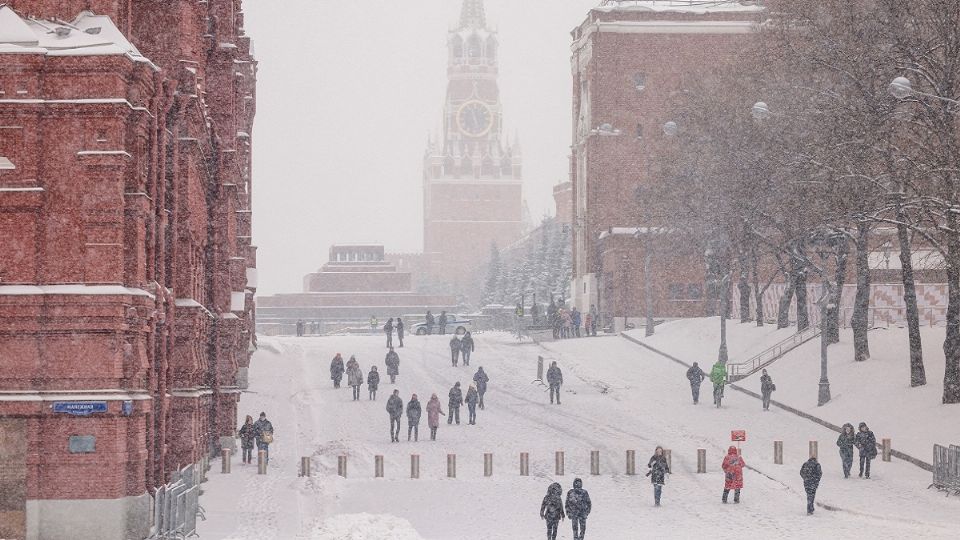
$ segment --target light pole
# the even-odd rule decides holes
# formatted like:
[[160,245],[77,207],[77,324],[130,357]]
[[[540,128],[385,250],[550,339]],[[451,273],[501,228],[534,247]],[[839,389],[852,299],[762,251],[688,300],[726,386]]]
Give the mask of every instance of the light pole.
[[821,365],[820,369],[821,373],[818,388],[818,406],[822,406],[831,400],[830,384],[828,376],[828,337],[825,331],[825,322],[829,311],[833,306],[831,302],[833,295],[832,286],[829,280],[824,274],[823,279],[823,291],[821,297],[817,302],[821,309]]
[[914,89],[911,82],[907,77],[900,76],[893,79],[888,88],[891,94],[898,99],[903,100],[915,95],[929,97],[956,105],[960,105],[960,101],[955,100],[945,97],[919,91]]
[[645,250],[644,259],[644,299],[646,310],[646,324],[645,337],[653,336],[655,332],[654,320],[653,301],[652,286],[650,272],[652,253],[648,245]]

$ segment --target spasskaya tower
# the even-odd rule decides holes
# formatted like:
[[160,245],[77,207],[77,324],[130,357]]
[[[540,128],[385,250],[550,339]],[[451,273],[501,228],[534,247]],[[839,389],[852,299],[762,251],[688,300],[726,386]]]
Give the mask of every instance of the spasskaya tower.
[[486,273],[491,241],[502,249],[520,238],[522,218],[522,159],[518,141],[511,142],[503,136],[503,113],[498,84],[498,62],[499,44],[496,32],[487,26],[483,0],[463,0],[459,24],[448,36],[448,80],[441,135],[438,140],[430,140],[424,159],[424,250],[432,280],[449,286],[452,293],[476,300],[482,280]]

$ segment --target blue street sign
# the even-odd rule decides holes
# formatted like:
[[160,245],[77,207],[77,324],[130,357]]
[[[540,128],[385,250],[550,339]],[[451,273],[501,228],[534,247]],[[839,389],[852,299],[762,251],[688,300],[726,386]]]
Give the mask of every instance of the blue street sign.
[[64,413],[77,416],[87,416],[96,413],[102,413],[107,412],[107,401],[84,401],[82,402],[54,402],[53,407],[53,413]]
[[126,400],[122,402],[121,413],[125,416],[130,416],[133,411],[133,400]]

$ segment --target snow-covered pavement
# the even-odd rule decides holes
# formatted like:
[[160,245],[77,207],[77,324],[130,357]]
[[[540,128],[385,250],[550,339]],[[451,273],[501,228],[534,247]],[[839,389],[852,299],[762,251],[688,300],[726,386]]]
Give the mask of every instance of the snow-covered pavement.
[[[423,403],[435,392],[446,410],[446,394],[455,381],[468,386],[477,366],[483,366],[491,378],[486,410],[478,412],[478,426],[467,426],[465,408],[461,426],[441,424],[436,442],[430,442],[424,413],[420,443],[407,443],[405,418],[400,443],[391,445],[385,403],[394,386],[383,382],[377,401],[352,402],[349,388],[333,389],[328,368],[333,354],[356,355],[365,373],[373,363],[385,372],[381,337],[264,338],[251,366],[251,390],[240,400],[241,415],[267,412],[277,431],[268,476],[256,476],[256,467],[234,463],[232,475],[221,475],[215,466],[201,502],[209,519],[199,527],[203,540],[338,539],[537,539],[545,535],[538,507],[549,483],[557,480],[568,490],[575,476],[582,477],[595,505],[588,523],[588,538],[608,540],[646,538],[955,538],[960,527],[960,502],[926,490],[931,475],[909,464],[874,462],[873,480],[843,479],[831,431],[781,411],[761,412],[758,403],[739,395],[720,411],[709,406],[709,389],[704,385],[704,404],[693,406],[682,368],[618,337],[591,338],[539,345],[518,343],[507,334],[476,334],[477,348],[470,368],[451,366],[445,337],[409,337],[403,350],[397,386],[405,402],[416,392]],[[733,428],[748,430],[742,456],[752,469],[746,471],[742,505],[721,505],[722,475],[718,468]],[[824,477],[817,500],[827,506],[808,518],[799,473],[809,440],[819,440]],[[673,450],[673,474],[667,481],[662,508],[654,508],[645,463],[658,443]],[[551,406],[544,388],[534,383],[537,355],[559,362],[565,377],[563,406]],[[314,457],[314,477],[298,478],[299,456]],[[625,476],[625,450],[636,450],[639,476]],[[566,477],[553,477],[554,451],[566,451]],[[773,465],[772,440],[784,440],[786,465]],[[696,474],[696,448],[708,449],[708,474]],[[457,453],[458,479],[446,479],[446,453]],[[589,476],[589,451],[601,452],[601,476]],[[409,455],[420,454],[421,479],[409,480]],[[349,479],[336,477],[337,455],[349,455]],[[530,452],[530,477],[519,477],[519,452]],[[484,478],[482,453],[494,452],[494,476]],[[385,455],[386,478],[374,479],[374,455]],[[562,523],[560,538],[572,538],[568,522]]]

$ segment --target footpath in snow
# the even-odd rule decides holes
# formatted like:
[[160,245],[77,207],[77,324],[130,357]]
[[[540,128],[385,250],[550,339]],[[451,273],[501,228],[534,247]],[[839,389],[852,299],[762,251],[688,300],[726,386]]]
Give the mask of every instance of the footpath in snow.
[[[478,412],[477,426],[466,425],[466,409],[460,426],[441,424],[436,442],[430,442],[424,417],[420,443],[406,442],[406,418],[400,444],[390,444],[386,400],[395,386],[383,381],[377,401],[351,401],[350,388],[333,389],[328,368],[333,354],[356,355],[365,374],[373,363],[383,372],[385,351],[381,337],[264,338],[250,368],[250,390],[240,401],[240,416],[266,411],[276,429],[268,476],[257,476],[255,466],[241,466],[235,458],[232,475],[223,475],[215,465],[201,501],[209,517],[199,528],[203,540],[412,539],[542,539],[545,527],[537,514],[548,484],[558,480],[568,491],[575,477],[582,477],[595,506],[588,522],[588,538],[608,540],[647,538],[955,538],[960,526],[960,501],[926,490],[931,475],[909,464],[875,462],[872,480],[842,479],[832,431],[779,410],[763,413],[758,403],[745,395],[729,396],[723,409],[692,404],[682,367],[619,337],[588,338],[539,345],[520,343],[505,333],[476,334],[477,350],[469,368],[450,366],[447,337],[410,337],[401,353],[400,373],[396,386],[406,403],[415,392],[424,403],[435,392],[447,411],[447,391],[458,380],[466,389],[478,365],[491,377],[484,410]],[[747,469],[742,505],[720,504],[723,477],[719,467],[733,429],[745,429],[749,438],[742,446]],[[824,477],[817,500],[824,504],[814,516],[807,516],[799,469],[806,456],[808,440],[820,440]],[[645,464],[657,444],[673,450],[673,473],[665,486],[663,507],[655,509]],[[564,372],[563,405],[551,407],[545,388],[535,383],[537,356],[557,361]],[[637,450],[638,476],[625,475],[625,450]],[[299,456],[312,456],[314,477],[298,478]],[[772,449],[774,439],[785,441],[785,465],[773,465]],[[554,451],[566,451],[566,476],[554,477]],[[601,476],[589,475],[589,456],[592,449],[601,452]],[[708,474],[696,474],[696,449],[707,449]],[[446,479],[446,454],[457,454],[458,479]],[[420,454],[421,479],[409,479],[410,454]],[[519,452],[530,453],[530,477],[519,477]],[[348,479],[335,475],[338,455],[348,455]],[[494,453],[494,475],[484,478],[482,454]],[[374,479],[374,455],[385,456],[385,478]],[[568,521],[561,524],[560,538],[573,538]]]

